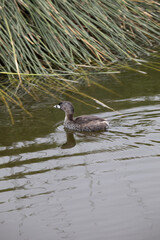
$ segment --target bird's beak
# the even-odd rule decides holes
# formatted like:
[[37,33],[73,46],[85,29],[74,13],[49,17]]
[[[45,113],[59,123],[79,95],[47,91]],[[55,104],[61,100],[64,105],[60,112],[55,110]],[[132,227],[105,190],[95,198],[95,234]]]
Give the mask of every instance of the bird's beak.
[[60,105],[56,104],[58,105],[54,105],[54,108],[56,108],[60,109]]

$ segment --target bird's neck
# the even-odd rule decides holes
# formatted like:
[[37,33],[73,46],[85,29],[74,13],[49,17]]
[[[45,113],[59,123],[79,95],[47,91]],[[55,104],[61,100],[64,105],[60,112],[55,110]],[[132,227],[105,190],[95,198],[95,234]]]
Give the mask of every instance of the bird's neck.
[[65,114],[65,121],[73,121],[73,114]]

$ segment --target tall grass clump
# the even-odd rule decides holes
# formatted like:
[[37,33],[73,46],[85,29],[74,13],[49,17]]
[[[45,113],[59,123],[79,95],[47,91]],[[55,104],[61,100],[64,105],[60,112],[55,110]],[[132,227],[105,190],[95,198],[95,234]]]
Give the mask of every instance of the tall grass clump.
[[[90,65],[102,66],[120,60],[130,60],[149,53],[154,46],[159,44],[160,28],[160,5],[159,1],[141,0],[98,0],[65,0],[61,1],[57,0],[0,0],[0,73],[4,74],[0,81],[0,93],[1,99],[4,103],[11,92],[9,89],[13,89],[18,90],[21,85],[25,91],[29,91],[29,87],[41,86],[44,81],[33,81],[28,78],[24,78],[24,75],[36,74],[42,75],[46,75],[50,74],[54,77],[52,83],[62,77],[62,73],[71,74],[76,71],[78,72],[79,66],[92,66]],[[45,89],[47,89],[50,84],[48,84]]]
[[142,0],[107,0],[85,0],[81,1],[77,0],[68,0],[64,1],[54,0],[17,0],[11,1],[5,0],[1,0],[0,9],[0,40],[1,44],[0,63],[1,72],[34,73],[46,73],[53,72],[53,69],[57,69],[70,70],[75,68],[77,64],[89,64],[96,63],[100,64],[110,61],[112,62],[119,59],[131,59],[137,57],[138,55],[147,53],[154,43],[159,43],[160,26],[159,22],[160,12],[160,4],[158,1]]

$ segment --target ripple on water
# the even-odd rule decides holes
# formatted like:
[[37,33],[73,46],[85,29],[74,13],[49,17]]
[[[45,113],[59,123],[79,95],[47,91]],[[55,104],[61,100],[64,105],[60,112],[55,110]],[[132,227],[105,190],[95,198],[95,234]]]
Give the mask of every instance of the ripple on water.
[[[48,232],[47,239],[51,236],[57,239],[78,239],[103,239],[121,239],[126,240],[137,239],[139,240],[158,236],[158,223],[160,219],[159,205],[160,191],[159,193],[160,171],[160,164],[159,160],[160,154],[159,146],[160,116],[160,104],[151,106],[135,107],[128,109],[122,110],[120,115],[112,112],[107,114],[110,122],[110,128],[108,132],[98,134],[66,133],[62,126],[58,127],[52,132],[43,137],[38,137],[31,141],[16,142],[9,146],[1,146],[0,151],[1,155],[0,160],[0,204],[1,224],[4,235],[4,224],[15,227],[12,232],[14,237],[18,235],[30,239],[35,233],[35,229],[42,225],[44,229],[39,229],[39,240],[44,239],[46,232]],[[101,113],[99,117],[106,117],[106,113]],[[17,233],[15,229],[19,229]]]

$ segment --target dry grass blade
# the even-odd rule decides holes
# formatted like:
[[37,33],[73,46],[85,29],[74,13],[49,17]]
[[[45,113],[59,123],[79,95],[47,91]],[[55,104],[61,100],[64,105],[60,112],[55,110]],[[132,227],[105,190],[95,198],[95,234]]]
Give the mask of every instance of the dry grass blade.
[[20,74],[19,67],[17,59],[16,52],[13,39],[12,36],[8,23],[7,19],[5,18],[7,17],[4,17],[4,21],[6,25],[6,26],[9,36],[12,48],[14,60],[17,72],[19,79],[19,83],[16,90],[17,91],[20,85],[21,83],[22,85],[21,75]]
[[8,104],[8,103],[3,95],[1,95],[1,99],[3,103],[4,102],[5,105],[10,116],[11,122],[13,125],[14,123],[14,119],[12,113]]

